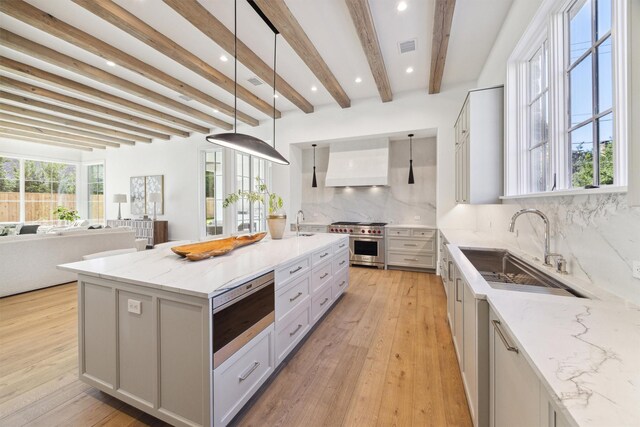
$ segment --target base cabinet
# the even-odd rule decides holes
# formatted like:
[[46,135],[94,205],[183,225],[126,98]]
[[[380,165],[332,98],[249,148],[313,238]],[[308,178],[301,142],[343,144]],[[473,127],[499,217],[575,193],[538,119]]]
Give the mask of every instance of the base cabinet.
[[406,228],[392,227],[388,226],[386,230],[385,244],[386,248],[386,263],[387,267],[392,267],[414,269],[423,269],[432,270],[436,269],[437,263],[436,236],[436,230],[418,227],[414,228]]

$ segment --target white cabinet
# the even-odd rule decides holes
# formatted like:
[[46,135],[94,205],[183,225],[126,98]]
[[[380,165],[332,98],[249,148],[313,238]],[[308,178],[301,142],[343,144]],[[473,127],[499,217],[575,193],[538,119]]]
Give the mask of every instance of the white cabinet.
[[457,203],[468,204],[484,204],[499,203],[503,190],[503,150],[504,104],[503,86],[494,88],[480,89],[469,92],[455,125],[455,194]]
[[454,282],[455,284],[454,275],[454,266],[449,251],[445,248],[447,263],[446,274],[445,279],[447,291],[447,316],[451,330],[453,336],[454,328],[454,321],[453,317],[454,313],[455,295]]
[[456,354],[462,372],[464,369],[464,335],[463,325],[464,319],[463,311],[464,299],[464,286],[462,276],[457,266],[454,269],[453,294],[453,341]]
[[386,252],[386,261],[387,267],[394,267],[414,269],[427,269],[431,270],[436,268],[437,261],[436,240],[436,230],[422,227],[411,228],[387,227],[385,240]]
[[490,427],[510,427],[514,426],[525,427],[539,427],[541,423],[540,381],[533,370],[520,352],[504,325],[500,323],[496,315],[491,310],[490,317],[490,330],[489,334],[490,352]]
[[274,331],[274,326],[270,325],[233,355],[213,371],[214,395],[214,426],[223,426],[227,425],[271,374],[275,368]]

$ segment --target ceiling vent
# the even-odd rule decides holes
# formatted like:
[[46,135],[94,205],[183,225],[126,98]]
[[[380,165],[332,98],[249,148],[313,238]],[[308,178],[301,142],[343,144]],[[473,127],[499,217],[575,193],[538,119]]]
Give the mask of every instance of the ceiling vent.
[[249,82],[255,86],[258,86],[263,84],[265,83],[258,78],[254,76],[248,79],[247,78],[248,82]]
[[182,95],[178,95],[179,98],[187,102],[192,101],[192,98],[188,97],[190,96]]
[[411,52],[416,50],[416,39],[412,39],[410,40],[404,41],[398,43],[398,46],[400,54],[403,54]]

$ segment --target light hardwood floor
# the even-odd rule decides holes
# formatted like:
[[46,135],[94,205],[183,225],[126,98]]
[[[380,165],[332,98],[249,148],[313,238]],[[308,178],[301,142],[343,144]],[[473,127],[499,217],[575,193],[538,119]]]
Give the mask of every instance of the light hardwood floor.
[[[242,426],[467,426],[471,423],[446,318],[446,299],[438,276],[420,273],[352,268],[350,288],[286,365],[233,423]],[[77,380],[77,334],[76,287],[74,283],[0,299],[0,426],[160,426],[164,423]]]

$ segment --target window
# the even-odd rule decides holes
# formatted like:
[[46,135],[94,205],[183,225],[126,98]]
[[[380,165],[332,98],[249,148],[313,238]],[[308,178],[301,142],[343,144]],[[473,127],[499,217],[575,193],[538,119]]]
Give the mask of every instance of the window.
[[614,113],[613,108],[613,77],[611,21],[612,0],[579,0],[568,11],[569,30],[568,35],[568,66],[566,71],[569,91],[568,130],[570,143],[571,187],[583,187],[591,185],[610,185],[614,183],[613,140]]
[[626,2],[613,2],[609,0],[543,0],[540,9],[510,57],[507,67],[506,149],[506,195],[512,195],[597,186],[626,186],[626,136],[625,120],[627,109],[626,61],[628,57],[626,37],[627,19]]
[[220,150],[205,153],[205,208],[206,230],[206,235],[218,235],[223,234],[224,229],[223,222],[224,218],[222,204],[224,195],[223,178],[223,166],[222,162],[223,152]]
[[71,209],[76,209],[76,165],[28,160],[24,160],[25,203],[24,222],[36,222],[41,224],[54,223],[58,221],[53,212],[59,205]]
[[529,173],[529,192],[535,192],[547,191],[549,160],[548,102],[549,98],[548,73],[548,57],[547,40],[539,48],[528,62],[528,101],[527,106],[529,127],[530,131],[527,150]]
[[105,217],[104,194],[104,164],[87,165],[87,218],[92,222],[102,222]]
[[0,157],[0,222],[20,222],[20,164],[19,159]]
[[[236,191],[258,191],[258,183],[256,178],[263,180],[268,186],[270,182],[270,165],[267,161],[255,158],[245,154],[236,153]],[[242,232],[254,232],[266,230],[266,211],[263,203],[251,203],[247,200],[243,199],[236,204],[236,219],[235,230]]]

